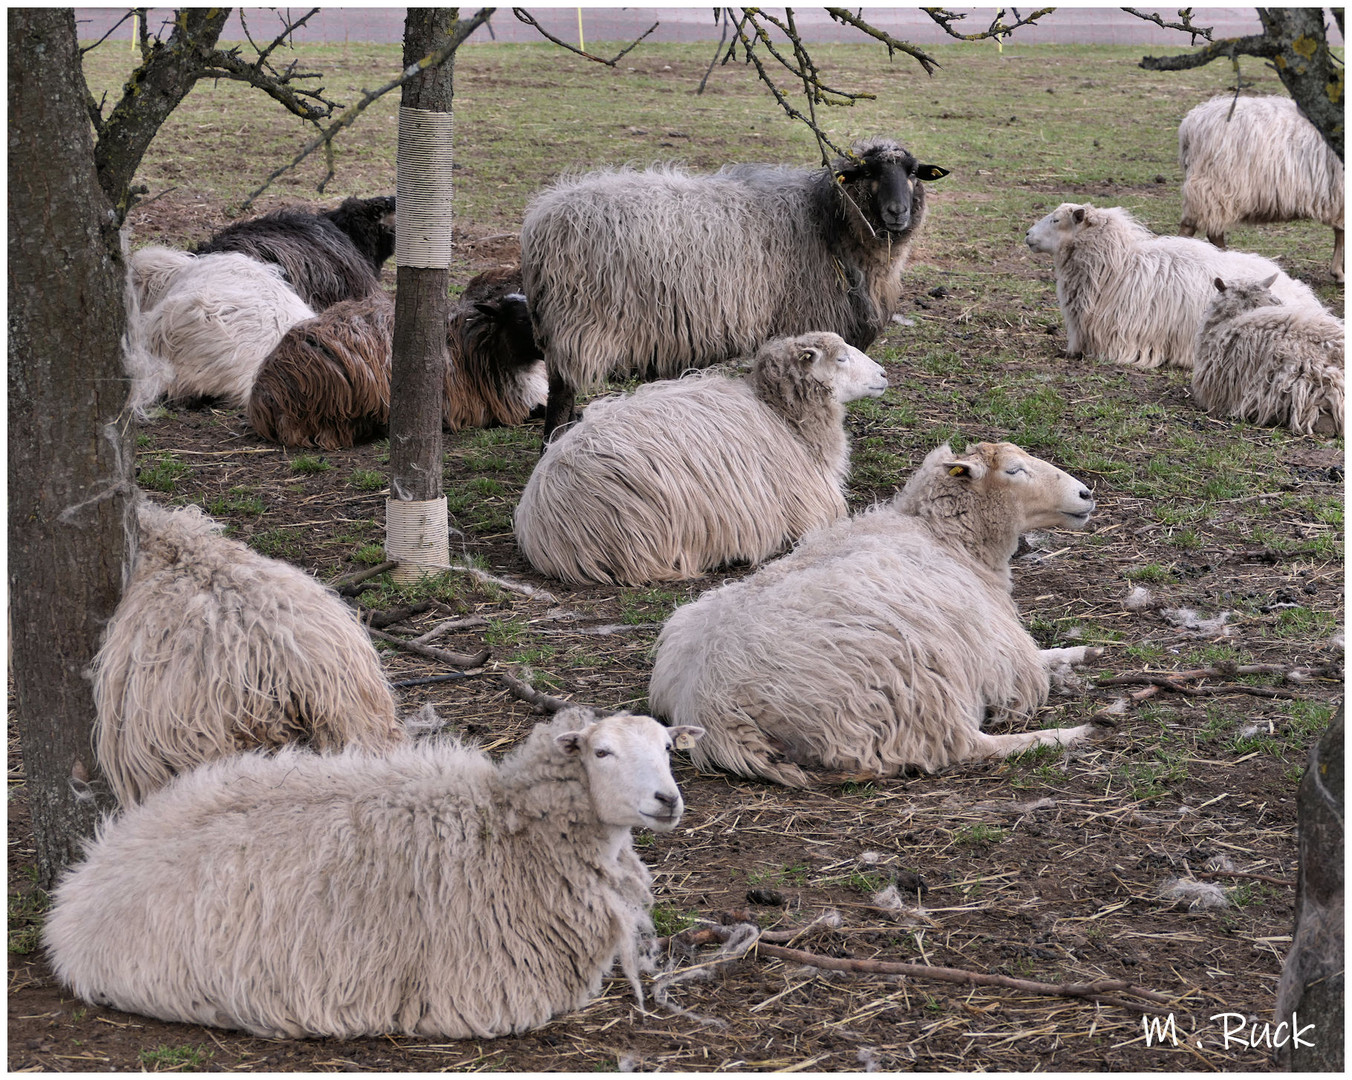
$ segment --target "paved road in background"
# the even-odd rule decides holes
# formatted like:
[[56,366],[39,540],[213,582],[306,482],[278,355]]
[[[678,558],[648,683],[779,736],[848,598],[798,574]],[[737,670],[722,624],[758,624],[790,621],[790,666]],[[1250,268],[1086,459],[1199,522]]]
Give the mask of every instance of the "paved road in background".
[[[648,40],[659,42],[719,41],[721,27],[712,17],[712,4],[698,7],[527,8],[547,31],[572,44],[578,41],[580,9],[583,41],[623,41],[637,38],[655,22],[659,24]],[[1189,46],[1188,35],[1162,29],[1115,8],[1060,8],[1036,26],[1018,29],[1013,40],[1024,43],[1087,44],[1139,44],[1145,46]],[[402,42],[405,8],[324,8],[294,35],[298,42]],[[921,45],[953,41],[916,8],[864,8],[864,17],[896,37]],[[1197,8],[1193,21],[1214,28],[1217,37],[1241,36],[1261,32],[1254,8]],[[821,8],[795,8],[795,19],[806,40],[820,42],[862,42],[866,40],[859,32],[832,22]],[[488,25],[477,30],[469,42],[539,42],[539,32],[516,19],[508,8],[500,7]],[[80,39],[97,39],[122,16],[125,9],[76,9]],[[281,25],[277,12],[267,9],[242,9],[254,40],[272,40]],[[967,33],[986,29],[996,12],[996,8],[952,9],[969,13],[958,28]],[[237,10],[221,36],[224,41],[244,40]],[[171,18],[173,9],[149,9],[152,29]],[[112,39],[130,41],[130,21],[115,31]],[[1174,22],[1178,9],[1144,8]],[[1342,42],[1335,25],[1329,22],[1330,41]],[[298,17],[306,8],[280,9]]]

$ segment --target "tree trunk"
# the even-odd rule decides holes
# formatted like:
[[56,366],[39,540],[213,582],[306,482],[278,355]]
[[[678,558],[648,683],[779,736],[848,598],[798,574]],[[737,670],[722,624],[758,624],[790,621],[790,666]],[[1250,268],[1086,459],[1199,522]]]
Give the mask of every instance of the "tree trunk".
[[128,430],[122,415],[127,392],[120,356],[123,266],[114,211],[98,183],[72,9],[13,8],[8,11],[9,171],[9,567],[12,662],[16,705],[41,883],[47,886],[93,830],[99,807],[87,794],[94,769],[91,742],[94,707],[85,669],[99,646],[101,633],[120,596],[125,549],[124,520],[130,488]]
[[1266,33],[1277,46],[1272,62],[1281,80],[1301,111],[1320,132],[1340,159],[1344,160],[1344,67],[1335,61],[1328,46],[1323,8],[1307,8],[1257,9]]
[[[449,278],[448,267],[396,266],[397,289],[391,387],[390,434],[391,492],[397,500],[428,501],[442,498],[442,397],[446,361],[446,322]],[[403,56],[405,68],[450,42],[458,21],[458,9],[409,9],[407,13]],[[421,73],[402,87],[401,107],[444,113],[452,112],[453,56],[438,67]],[[451,207],[447,203],[444,211],[449,218]]]

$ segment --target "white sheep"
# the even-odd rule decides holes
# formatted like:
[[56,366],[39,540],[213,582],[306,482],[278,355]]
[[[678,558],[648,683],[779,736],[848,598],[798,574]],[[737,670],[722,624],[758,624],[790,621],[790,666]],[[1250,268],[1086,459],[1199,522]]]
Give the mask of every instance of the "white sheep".
[[514,517],[516,541],[539,572],[570,582],[639,583],[688,579],[730,561],[762,562],[812,528],[846,514],[843,490],[850,458],[842,402],[883,394],[888,383],[882,367],[833,333],[818,333],[772,340],[760,350],[746,379],[703,373],[640,387],[634,394],[595,401],[585,411],[581,421],[550,442],[527,483]]
[[246,754],[204,765],[110,822],[56,889],[43,937],[59,982],[89,1002],[168,1020],[236,1028],[264,1037],[419,1035],[447,1038],[488,1038],[528,1030],[593,998],[617,957],[641,1004],[639,974],[650,923],[651,875],[633,850],[631,828],[671,831],[685,808],[668,763],[668,747],[698,738],[697,730],[665,728],[650,717],[621,714],[597,720],[588,709],[570,708],[543,724],[498,765],[478,748],[432,736],[378,755],[356,748],[331,756],[285,750],[272,757]]
[[712,174],[694,174],[676,167],[606,170],[565,178],[536,196],[526,209],[521,232],[524,289],[550,378],[544,438],[571,418],[575,390],[593,387],[611,373],[663,379],[753,352],[770,337],[831,330],[863,350],[888,326],[900,303],[901,274],[925,219],[925,182],[941,178],[948,170],[923,163],[893,139],[862,141],[829,169],[760,164],[735,164]]
[[246,749],[302,742],[319,751],[357,743],[377,751],[403,743],[406,738],[377,655],[353,610],[305,572],[219,535],[221,527],[193,505],[172,511],[143,500],[138,507],[139,545],[126,586],[91,668],[96,709],[95,748],[100,770],[121,805],[135,803],[179,773],[204,761]]
[[1344,281],[1344,167],[1342,161],[1290,97],[1239,97],[1225,93],[1197,106],[1187,113],[1179,125],[1179,162],[1185,173],[1182,189],[1181,234],[1191,237],[1200,229],[1215,246],[1225,248],[1225,232],[1235,224],[1261,224],[1311,218],[1334,229],[1331,271],[1335,281]]
[[1217,277],[1214,294],[1199,334],[1196,365],[1192,375],[1193,396],[1211,415],[1237,417],[1261,424],[1283,424],[1299,434],[1341,435],[1344,428],[1345,388],[1344,323],[1321,307],[1284,305],[1271,290],[1273,280],[1228,282]]
[[1033,251],[1053,254],[1058,302],[1066,327],[1068,356],[1085,355],[1146,369],[1171,364],[1185,369],[1193,367],[1197,334],[1215,277],[1262,277],[1278,274],[1274,291],[1287,303],[1318,304],[1308,286],[1285,275],[1277,264],[1258,255],[1219,250],[1204,241],[1184,237],[1155,235],[1123,208],[1064,203],[1029,228],[1025,241]]
[[129,405],[141,415],[162,395],[171,399],[218,398],[241,409],[246,404],[259,368],[290,327],[316,314],[286,283],[281,267],[236,253],[193,255],[150,246],[130,256],[126,292],[127,326],[124,338],[124,362],[132,381]]
[[1076,744],[1090,735],[1093,725],[994,736],[980,730],[988,710],[1013,718],[1032,715],[1048,697],[1048,665],[1085,656],[1052,649],[1046,659],[1023,627],[1010,595],[1010,561],[1021,533],[1036,528],[1082,528],[1095,504],[1090,492],[1079,480],[1007,443],[981,443],[959,456],[940,445],[891,501],[809,533],[792,552],[742,580],[710,591],[672,614],[658,640],[648,696],[654,714],[705,728],[706,736],[691,754],[697,764],[800,787],[817,775],[834,778],[892,777],[910,766],[932,772],[954,762],[1008,755],[1033,746]]

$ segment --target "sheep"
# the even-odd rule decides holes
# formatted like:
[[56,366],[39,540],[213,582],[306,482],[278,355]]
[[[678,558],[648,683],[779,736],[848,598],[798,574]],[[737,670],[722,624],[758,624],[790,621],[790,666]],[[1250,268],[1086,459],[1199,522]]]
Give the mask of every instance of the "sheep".
[[634,394],[592,402],[581,419],[549,444],[526,485],[514,517],[516,541],[532,565],[543,574],[566,581],[631,584],[688,579],[729,561],[761,562],[810,529],[846,514],[843,491],[849,460],[843,402],[884,393],[888,383],[882,367],[833,333],[774,339],[761,348],[746,379],[705,372],[641,387]]
[[1036,528],[1083,528],[1095,504],[1091,493],[1080,481],[1009,443],[982,443],[957,456],[944,444],[933,451],[893,500],[809,533],[792,552],[739,581],[708,591],[670,616],[659,636],[648,694],[654,715],[705,728],[706,736],[692,752],[694,763],[798,787],[813,779],[893,777],[907,767],[934,771],[952,763],[1010,754],[1037,745],[1073,745],[1091,736],[1093,725],[994,736],[980,731],[986,711],[1013,717],[1032,715],[1048,696],[1048,666],[1087,657],[1051,649],[1045,659],[1022,625],[1010,595],[1010,561],[1021,533]]
[[127,323],[123,341],[124,363],[131,379],[129,406],[142,417],[160,396],[174,400],[218,398],[237,408],[246,404],[259,367],[292,325],[314,317],[314,312],[286,283],[279,268],[233,252],[198,256],[150,246],[134,253],[129,259],[126,291]]
[[1344,424],[1344,323],[1322,308],[1284,305],[1270,290],[1274,280],[1226,282],[1218,277],[1214,283],[1216,291],[1206,313],[1197,344],[1197,359],[1192,376],[1193,393],[1199,404],[1214,416],[1234,416],[1261,424],[1281,424],[1300,434],[1341,435]]
[[357,743],[376,751],[400,745],[406,738],[378,657],[352,609],[306,573],[219,535],[221,527],[193,505],[172,511],[142,499],[137,509],[139,547],[123,594],[92,664],[96,759],[110,789],[122,806],[134,804],[181,772],[207,760],[250,748],[304,742],[318,751]]
[[[247,408],[251,425],[262,438],[289,446],[314,446],[333,451],[384,433],[389,419],[394,315],[394,302],[382,291],[357,300],[339,302],[312,319],[292,327],[260,368]],[[466,294],[447,316],[448,365],[443,383],[443,423],[448,429],[521,423],[545,402],[546,384],[542,359],[532,337],[518,272],[491,271],[476,277],[466,286]]]
[[669,746],[689,744],[700,732],[665,728],[650,717],[623,713],[598,720],[589,709],[567,708],[535,730],[496,766],[482,750],[447,737],[428,737],[379,755],[355,747],[334,756],[284,750],[272,757],[246,754],[206,764],[109,823],[56,888],[43,939],[59,981],[86,1001],[162,1019],[240,1029],[261,1037],[352,1037],[389,1034],[485,1039],[529,1030],[594,998],[617,957],[641,1005],[640,975],[651,934],[651,875],[633,849],[631,828],[672,831],[685,809],[667,759]]
[[228,226],[197,247],[197,253],[236,251],[265,262],[280,264],[292,286],[317,312],[343,300],[359,299],[379,290],[380,269],[395,249],[395,196],[383,196],[369,199],[349,198],[334,210],[316,213],[290,208]]
[[1179,125],[1179,163],[1184,172],[1180,233],[1191,238],[1200,228],[1215,246],[1225,248],[1225,232],[1235,224],[1258,224],[1311,218],[1334,229],[1334,246],[1330,269],[1335,281],[1344,282],[1344,167],[1341,160],[1290,97],[1238,97],[1227,93],[1200,104],[1187,113]]
[[571,417],[576,390],[593,387],[609,374],[666,378],[752,352],[771,337],[818,331],[836,332],[855,348],[866,349],[890,321],[900,302],[900,276],[926,215],[924,181],[937,180],[948,170],[922,163],[894,140],[877,139],[855,145],[853,157],[837,159],[831,170],[757,164],[733,165],[712,174],[693,174],[676,167],[606,170],[564,179],[537,195],[527,207],[521,233],[524,290],[550,378],[545,439]]
[[1194,364],[1197,332],[1216,277],[1279,275],[1274,291],[1289,303],[1318,304],[1309,287],[1283,274],[1277,264],[1258,255],[1218,250],[1204,241],[1183,237],[1155,235],[1123,208],[1064,203],[1029,228],[1025,241],[1033,251],[1053,254],[1058,302],[1067,330],[1067,354],[1072,357],[1087,355],[1144,369],[1170,364],[1189,370]]

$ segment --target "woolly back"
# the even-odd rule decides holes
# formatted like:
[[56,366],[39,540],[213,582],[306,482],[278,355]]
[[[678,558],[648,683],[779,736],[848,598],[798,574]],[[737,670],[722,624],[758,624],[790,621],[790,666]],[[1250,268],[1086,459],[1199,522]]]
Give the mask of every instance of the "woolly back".
[[340,301],[313,318],[291,327],[260,368],[248,401],[249,423],[262,438],[288,446],[316,446],[328,450],[341,449],[384,432],[389,419],[394,303],[383,291],[359,299]]
[[[288,281],[301,297],[318,311],[342,300],[360,298],[379,290],[378,264],[357,247],[352,238],[329,217],[287,208],[262,217],[232,224],[198,247],[198,253],[238,252],[259,260],[280,265]],[[360,215],[348,218],[350,224],[360,222]]]
[[1203,231],[1222,231],[1236,222],[1263,223],[1311,217],[1340,229],[1343,223],[1345,191],[1344,164],[1291,98],[1275,96],[1236,96],[1225,93],[1197,106],[1184,117],[1179,126],[1179,161],[1186,174],[1183,185],[1184,218],[1192,217]]
[[513,519],[518,546],[538,571],[563,580],[633,583],[685,579],[732,560],[763,561],[810,528],[844,515],[843,486],[849,458],[840,405],[825,395],[811,418],[801,409],[791,421],[785,407],[772,409],[757,398],[750,382],[711,372],[647,385],[628,395],[591,402],[581,420],[547,445],[523,492]]
[[121,804],[133,803],[174,775],[202,762],[250,748],[300,743],[322,750],[357,744],[382,750],[405,740],[377,655],[351,609],[307,574],[219,535],[219,527],[195,507],[169,511],[146,501],[139,509],[140,545],[131,576],[92,665],[96,709],[95,744],[100,768]]

